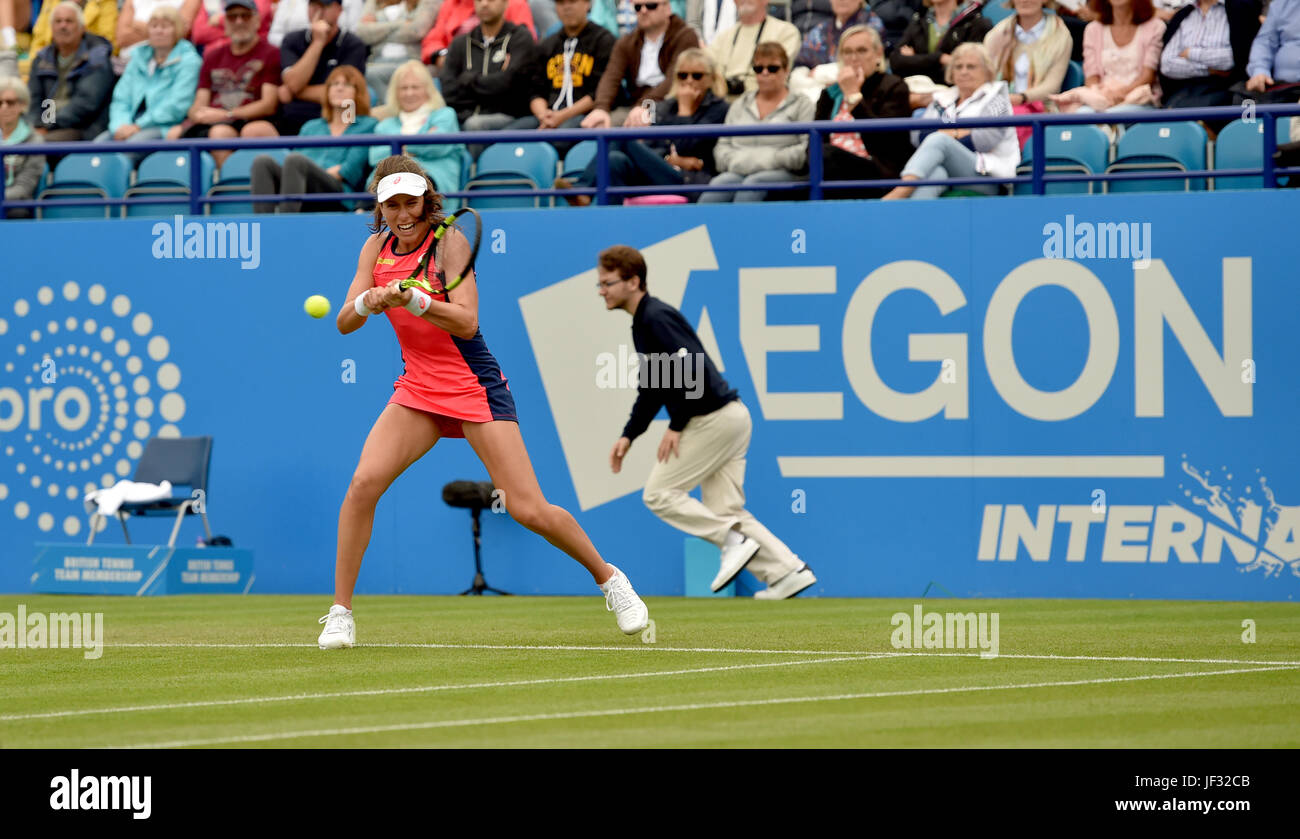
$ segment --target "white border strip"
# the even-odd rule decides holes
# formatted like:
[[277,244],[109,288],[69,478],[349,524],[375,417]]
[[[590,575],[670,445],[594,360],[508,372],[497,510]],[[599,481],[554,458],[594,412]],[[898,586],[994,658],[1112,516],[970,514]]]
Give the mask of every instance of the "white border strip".
[[137,745],[130,748],[185,748],[225,744],[249,743],[319,737],[341,736],[556,720],[622,716],[638,714],[675,712],[837,701],[1041,688],[1066,687],[1166,679],[1174,679],[1298,669],[1294,667],[1259,668],[1048,682],[881,692],[780,698],[624,708],[601,710],[451,720],[393,725],[309,730]]
[[579,682],[645,678],[752,669],[796,666],[851,661],[865,661],[879,656],[858,655],[835,658],[720,666],[662,671],[649,671],[637,673],[543,678],[527,680],[422,686],[289,695],[134,706],[99,708],[20,714],[0,715],[0,722],[8,722],[119,713],[158,711],[240,705],[386,695],[414,694],[444,691],[498,688]]

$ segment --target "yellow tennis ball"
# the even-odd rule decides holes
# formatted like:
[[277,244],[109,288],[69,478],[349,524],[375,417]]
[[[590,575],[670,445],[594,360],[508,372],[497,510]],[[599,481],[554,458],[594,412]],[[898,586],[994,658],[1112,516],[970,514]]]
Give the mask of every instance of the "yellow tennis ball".
[[319,295],[312,295],[305,300],[304,309],[312,318],[321,318],[327,315],[330,310],[330,303],[326,297]]

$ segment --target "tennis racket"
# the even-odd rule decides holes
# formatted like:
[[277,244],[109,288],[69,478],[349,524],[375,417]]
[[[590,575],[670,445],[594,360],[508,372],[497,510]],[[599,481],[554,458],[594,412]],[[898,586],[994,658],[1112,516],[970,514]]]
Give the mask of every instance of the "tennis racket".
[[[433,231],[434,245],[426,250],[413,275],[400,283],[399,288],[403,290],[418,287],[430,294],[440,294],[456,288],[473,270],[480,246],[482,229],[480,216],[474,209],[465,207],[444,218]],[[444,253],[447,236],[454,228],[465,236],[471,247],[467,264],[453,278],[446,277]],[[436,289],[429,280],[430,260],[436,257],[437,270],[436,276],[442,287]]]

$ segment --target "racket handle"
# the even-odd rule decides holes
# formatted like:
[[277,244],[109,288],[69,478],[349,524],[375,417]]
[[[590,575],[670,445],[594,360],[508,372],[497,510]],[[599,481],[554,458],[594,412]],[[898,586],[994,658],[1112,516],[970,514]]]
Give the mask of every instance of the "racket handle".
[[357,296],[354,301],[354,310],[360,317],[367,317],[370,315],[377,313],[370,309],[364,304],[364,293]]

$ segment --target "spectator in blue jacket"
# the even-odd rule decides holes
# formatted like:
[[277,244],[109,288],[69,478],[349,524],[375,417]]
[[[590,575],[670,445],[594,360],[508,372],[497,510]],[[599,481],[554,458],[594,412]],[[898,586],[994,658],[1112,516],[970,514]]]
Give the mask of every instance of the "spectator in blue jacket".
[[51,14],[52,44],[40,52],[32,63],[29,82],[30,102],[28,118],[35,131],[51,142],[92,139],[107,129],[109,104],[115,79],[111,63],[112,45],[104,38],[87,33],[81,8],[70,0],[63,0]]
[[[446,105],[434,82],[426,64],[415,58],[398,67],[393,73],[388,86],[386,111],[397,114],[378,122],[374,134],[385,135],[455,134],[460,130],[455,110]],[[462,156],[465,152],[465,146],[459,143],[404,145],[402,152],[420,164],[440,192],[457,191],[462,188]],[[392,154],[390,146],[372,146],[369,151],[369,163],[372,167]],[[451,212],[459,207],[459,199],[443,198],[444,211]]]
[[1246,98],[1252,98],[1261,104],[1293,103],[1300,99],[1300,0],[1271,0],[1266,17],[1252,44],[1246,70],[1249,80],[1244,84]]
[[[111,99],[108,128],[94,139],[145,142],[161,139],[173,128],[183,122],[196,90],[202,61],[193,45],[180,37],[182,26],[180,14],[173,7],[159,6],[154,8],[148,20],[148,40],[134,51]],[[132,154],[136,164],[143,154]]]
[[[359,192],[365,190],[365,179],[369,169],[367,145],[313,147],[289,154],[282,165],[269,155],[258,156],[253,162],[250,172],[251,192],[255,195],[297,195],[301,194]],[[372,134],[377,123],[370,114],[370,100],[367,84],[360,70],[350,65],[338,65],[325,80],[326,103],[322,108],[322,116],[303,124],[300,136],[340,136],[352,134]],[[337,212],[347,210],[342,202],[289,200],[280,202],[254,202],[256,213]]]

